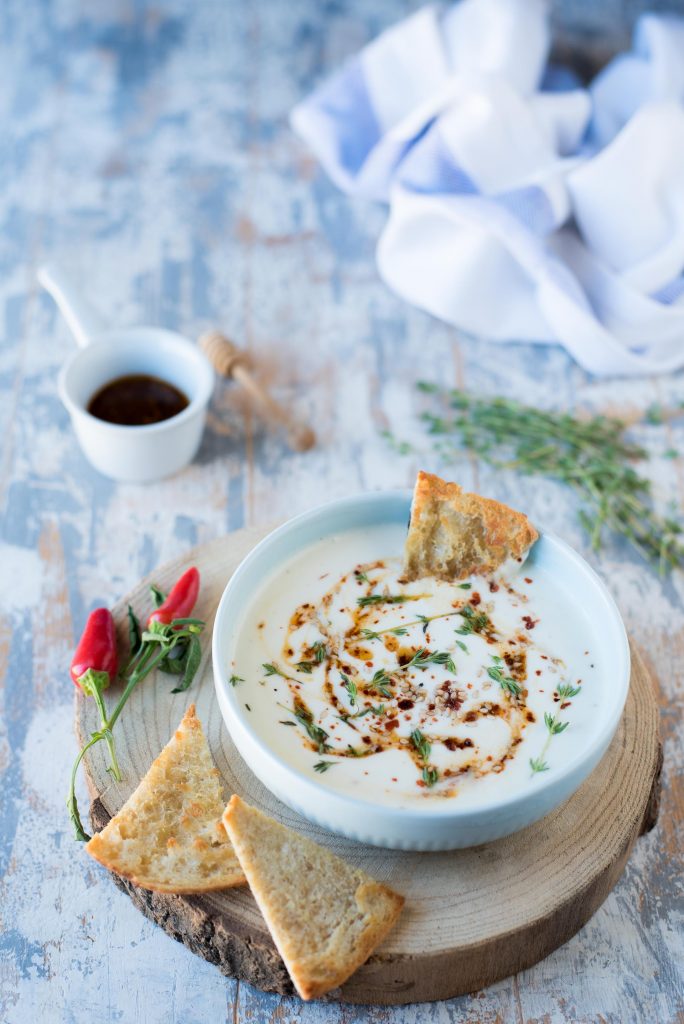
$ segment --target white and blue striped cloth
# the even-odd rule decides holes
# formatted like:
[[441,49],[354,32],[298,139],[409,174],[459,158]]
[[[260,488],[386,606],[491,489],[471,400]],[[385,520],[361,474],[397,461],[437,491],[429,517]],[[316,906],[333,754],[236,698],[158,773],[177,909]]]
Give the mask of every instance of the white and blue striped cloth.
[[684,18],[645,14],[637,24],[632,52],[616,57],[585,90],[568,70],[548,65],[550,36],[545,0],[463,0],[446,10],[429,5],[380,36],[292,112],[292,127],[306,140],[336,184],[347,193],[389,204],[389,217],[377,247],[378,266],[385,283],[410,302],[471,333],[497,340],[525,339],[562,343],[581,365],[593,373],[631,375],[674,371],[684,364]]

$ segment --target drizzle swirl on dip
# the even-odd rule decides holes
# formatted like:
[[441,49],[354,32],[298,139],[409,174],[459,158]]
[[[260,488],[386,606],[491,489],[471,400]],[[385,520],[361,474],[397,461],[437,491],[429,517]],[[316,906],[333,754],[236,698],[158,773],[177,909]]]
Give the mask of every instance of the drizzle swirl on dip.
[[[428,578],[405,584],[400,557],[392,555],[367,561],[349,561],[340,573],[344,543],[330,563],[334,571],[312,574],[316,560],[300,556],[297,568],[283,575],[297,577],[292,591],[306,591],[302,567],[310,571],[308,595],[282,616],[288,602],[282,590],[274,604],[266,599],[255,628],[243,629],[232,670],[242,689],[250,687],[249,707],[268,736],[336,788],[382,790],[393,802],[474,797],[475,792],[493,799],[509,775],[514,785],[532,784],[535,774],[551,768],[550,750],[561,750],[584,684],[577,674],[578,659],[585,679],[592,674],[585,635],[581,654],[572,647],[558,651],[545,643],[559,634],[558,628],[544,629],[547,615],[558,625],[557,612],[542,606],[547,587],[535,583],[534,570],[519,569],[506,577],[489,580],[479,577],[453,583]],[[268,656],[254,664],[260,650]]]

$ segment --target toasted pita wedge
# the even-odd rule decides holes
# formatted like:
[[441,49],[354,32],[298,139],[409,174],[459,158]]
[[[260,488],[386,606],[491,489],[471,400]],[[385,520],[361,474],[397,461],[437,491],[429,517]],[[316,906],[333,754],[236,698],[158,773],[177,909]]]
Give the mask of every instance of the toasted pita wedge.
[[447,580],[464,579],[474,574],[489,576],[510,559],[522,563],[531,545],[538,539],[538,533],[526,516],[496,501],[463,491],[458,484],[446,482],[437,476],[420,471],[418,475],[414,491],[409,529],[405,545],[404,576],[408,580],[431,576]]
[[404,902],[403,898],[304,837],[269,818],[234,795],[226,809],[223,820],[255,898],[297,990],[304,1000],[316,998],[343,983],[370,955],[396,921]]
[[221,821],[224,803],[218,772],[214,765],[201,725],[191,704],[171,739],[153,763],[135,791],[114,818],[86,844],[85,850],[104,866],[144,888],[160,892],[195,893],[243,885],[246,880]]

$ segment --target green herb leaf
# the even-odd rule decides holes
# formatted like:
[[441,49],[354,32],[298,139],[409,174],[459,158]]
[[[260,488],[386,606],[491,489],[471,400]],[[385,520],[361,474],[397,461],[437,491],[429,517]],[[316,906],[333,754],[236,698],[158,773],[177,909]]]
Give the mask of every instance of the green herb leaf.
[[314,771],[321,773],[328,771],[331,767],[335,766],[335,762],[325,761],[321,760],[314,765]]
[[150,592],[155,609],[160,607],[166,599],[166,596],[162,590],[155,584],[150,584]]
[[229,681],[230,685],[234,687],[240,683],[246,681],[241,677],[235,674],[231,674]]
[[270,676],[275,675],[283,676],[283,673],[275,663],[263,663],[262,668],[264,669],[266,676]]
[[184,660],[184,671],[181,681],[178,686],[170,691],[173,693],[185,692],[190,686],[196,674],[200,664],[202,653],[201,644],[197,636],[193,636],[190,640],[188,645],[187,654]]
[[581,691],[581,686],[574,687],[569,683],[564,683],[557,688],[556,692],[558,697],[562,700],[568,699],[577,696]]
[[544,718],[545,723],[551,735],[556,735],[563,732],[568,726],[570,722],[561,722],[553,715],[546,712]]
[[359,607],[364,607],[382,604],[401,604],[412,599],[408,596],[402,595],[392,595],[372,594],[363,596],[357,599],[357,603]]
[[310,739],[317,745],[319,753],[325,753],[329,749],[326,741],[328,738],[328,733],[314,721],[312,713],[301,703],[297,701],[293,713],[298,722],[304,727]]
[[140,650],[142,642],[142,637],[140,623],[130,604],[127,609],[128,621],[129,655],[132,658],[136,656]]
[[344,673],[340,673],[342,681],[348,694],[351,706],[355,705],[358,694],[358,689],[356,684],[349,676]]
[[439,771],[433,766],[426,766],[423,769],[422,774],[422,778],[427,787],[432,787],[439,781]]
[[315,662],[320,664],[324,661],[328,654],[327,645],[322,641],[316,641],[312,646],[312,650]]
[[431,743],[423,734],[419,729],[415,729],[410,736],[410,740],[423,762],[427,763],[429,759],[431,751]]
[[549,770],[549,764],[540,757],[536,758],[530,758],[529,763],[533,773],[539,773],[544,772]]

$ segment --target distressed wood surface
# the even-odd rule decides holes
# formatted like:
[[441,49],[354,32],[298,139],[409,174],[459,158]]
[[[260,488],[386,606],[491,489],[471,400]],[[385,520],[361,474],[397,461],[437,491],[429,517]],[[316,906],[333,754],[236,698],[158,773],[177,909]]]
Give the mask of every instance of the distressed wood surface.
[[[660,788],[661,749],[653,684],[636,649],[632,650],[632,678],[624,715],[605,758],[573,797],[539,822],[505,839],[472,849],[425,854],[380,849],[347,840],[309,822],[277,800],[251,773],[225,729],[215,693],[209,645],[190,693],[172,694],[173,681],[160,673],[134,692],[118,731],[117,751],[126,773],[119,784],[108,773],[104,744],[94,747],[84,766],[91,795],[93,828],[101,828],[121,808],[175,728],[190,701],[195,703],[227,797],[233,793],[389,885],[407,899],[399,922],[367,962],[331,998],[342,1002],[384,1005],[443,999],[472,992],[539,962],[578,931],[612,890],[639,835],[653,826]],[[116,880],[145,914],[224,973],[252,983],[265,991],[291,995],[295,991],[248,887],[189,897],[149,893],[123,880]],[[122,644],[127,634],[127,608],[131,605],[141,619],[150,611],[149,585],[154,582],[166,592],[190,563],[199,568],[203,588],[196,612],[211,625],[224,587],[248,550],[269,531],[245,529],[201,546],[162,567],[114,606],[114,614]],[[100,727],[95,702],[76,699],[76,731],[81,745]],[[111,688],[105,698],[110,711],[115,707],[121,688]]]
[[[554,482],[520,481],[467,460],[458,470],[463,484],[519,505],[582,552],[607,582],[658,684],[665,749],[663,802],[658,826],[638,843],[614,891],[580,933],[540,964],[472,996],[392,1010],[302,1003],[228,981],[146,920],[72,841],[63,803],[73,754],[71,685],[66,670],[75,638],[92,606],[112,603],[151,568],[205,540],[302,511],[325,498],[376,487],[410,486],[418,461],[389,453],[377,428],[414,432],[416,376],[453,382],[487,393],[514,392],[539,405],[634,414],[656,403],[673,406],[684,400],[684,377],[628,381],[593,379],[558,349],[475,342],[399,302],[379,282],[372,255],[384,210],[340,196],[289,132],[285,114],[302,94],[371,36],[415,5],[387,0],[276,0],[248,3],[123,0],[116,4],[7,0],[0,7],[0,102],[4,127],[0,198],[0,306],[3,316],[0,355],[0,488],[2,592],[0,622],[0,1021],[90,1022],[99,1021],[194,1024],[199,1021],[397,1024],[671,1022],[684,1020],[684,902],[682,898],[684,577],[680,571],[664,582],[618,541],[593,554],[577,521],[575,500]],[[83,461],[56,393],[56,374],[74,345],[50,301],[35,285],[35,267],[48,258],[68,264],[113,324],[157,323],[195,335],[216,325],[249,348],[277,396],[317,427],[319,446],[298,456],[260,429],[232,385],[218,385],[200,457],[185,473],[152,488],[112,484]],[[684,464],[665,452],[684,447],[684,421],[635,427],[634,435],[652,454],[648,467],[660,508],[683,512]],[[615,22],[631,3],[606,3]]]

